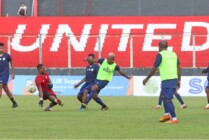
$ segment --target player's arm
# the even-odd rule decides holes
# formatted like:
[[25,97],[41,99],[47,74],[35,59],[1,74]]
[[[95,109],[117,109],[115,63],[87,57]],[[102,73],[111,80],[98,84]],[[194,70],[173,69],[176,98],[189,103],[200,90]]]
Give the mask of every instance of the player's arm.
[[41,84],[41,81],[37,79],[35,81],[38,88],[39,94],[39,99],[40,97],[39,103],[38,103],[40,107],[43,107],[43,92]]
[[74,88],[78,88],[80,85],[86,81],[86,77],[85,76],[82,80],[75,85],[74,84]]
[[156,57],[154,65],[151,70],[147,76],[143,81],[143,85],[147,85],[146,84],[150,78],[154,75],[157,70],[157,69],[159,66],[162,60],[162,57],[159,53]]
[[27,6],[25,9],[25,17],[27,13]]
[[14,79],[15,78],[14,65],[13,61],[11,60],[10,59],[10,63],[12,75],[12,79]]
[[181,85],[180,81],[181,83],[181,68],[179,60],[178,61],[177,67],[178,81],[177,87],[179,90],[180,87],[180,83]]
[[119,72],[120,75],[125,77],[126,78],[130,80],[132,77],[127,76],[127,74],[125,72],[121,71],[120,67],[117,65],[116,66],[115,70]]

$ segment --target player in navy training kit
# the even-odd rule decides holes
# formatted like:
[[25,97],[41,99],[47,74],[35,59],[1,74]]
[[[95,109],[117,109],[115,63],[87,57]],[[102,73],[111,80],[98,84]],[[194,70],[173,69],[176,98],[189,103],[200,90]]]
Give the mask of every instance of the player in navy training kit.
[[[99,65],[95,63],[95,55],[93,54],[89,54],[87,60],[89,64],[86,68],[86,74],[84,78],[78,83],[74,86],[74,88],[78,88],[82,83],[83,85],[80,89],[79,94],[78,92],[77,96],[78,99],[81,103],[86,101],[87,99],[87,93],[88,95],[90,91],[92,86],[94,83],[96,79],[99,68]],[[99,104],[102,106],[103,105],[100,100],[100,98],[95,98],[94,100]]]
[[202,74],[207,73],[207,78],[208,82],[206,88],[205,86],[205,91],[207,95],[208,104],[203,108],[207,110],[208,108],[209,110],[209,64],[208,62],[208,67],[207,68],[202,70],[201,74],[204,75]]
[[4,43],[0,43],[0,98],[2,94],[2,89],[4,89],[4,90],[9,98],[10,98],[11,102],[13,103],[12,108],[18,107],[18,105],[14,99],[12,94],[9,89],[7,83],[8,83],[9,75],[9,64],[11,65],[12,75],[12,79],[16,78],[15,77],[14,71],[14,67],[11,56],[7,53],[4,52]]

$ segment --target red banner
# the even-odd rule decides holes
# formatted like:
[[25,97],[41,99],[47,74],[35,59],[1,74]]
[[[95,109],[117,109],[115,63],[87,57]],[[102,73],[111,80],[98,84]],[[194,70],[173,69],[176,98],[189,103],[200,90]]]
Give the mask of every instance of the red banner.
[[[0,40],[6,44],[10,44],[10,51],[16,67],[35,67],[39,61],[39,47],[42,47],[42,62],[48,67],[82,67],[87,65],[82,59],[90,53],[98,54],[98,50],[102,51],[102,57],[106,57],[109,52],[114,52],[116,55],[116,62],[123,67],[131,67],[131,57],[133,60],[133,67],[151,67],[158,51],[158,44],[159,40],[164,39],[168,41],[169,49],[175,51],[179,57],[182,66],[187,67],[192,67],[194,61],[197,67],[203,66],[207,66],[209,59],[209,16],[194,16],[152,17],[147,17],[4,17],[0,18]],[[133,48],[133,58],[131,56],[130,48]],[[8,35],[12,35],[8,42]],[[197,35],[193,38],[191,35]]]

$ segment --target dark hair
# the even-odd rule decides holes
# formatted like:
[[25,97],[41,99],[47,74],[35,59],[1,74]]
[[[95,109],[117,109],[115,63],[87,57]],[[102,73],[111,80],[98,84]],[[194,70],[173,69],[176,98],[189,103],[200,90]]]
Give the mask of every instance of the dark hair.
[[162,39],[159,43],[159,46],[162,48],[167,48],[168,46],[168,45],[167,41],[163,40]]
[[90,56],[94,58],[95,58],[95,55],[93,54],[88,54],[88,57],[90,57]]
[[4,43],[0,42],[0,46],[4,46]]
[[37,70],[38,70],[44,66],[43,64],[38,64],[37,66]]

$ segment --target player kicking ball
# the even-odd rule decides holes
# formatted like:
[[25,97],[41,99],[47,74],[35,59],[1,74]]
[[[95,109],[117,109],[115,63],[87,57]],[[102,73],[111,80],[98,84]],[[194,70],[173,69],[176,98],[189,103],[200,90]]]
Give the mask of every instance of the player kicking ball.
[[16,78],[15,77],[14,71],[14,67],[12,59],[10,55],[9,54],[4,52],[4,43],[0,43],[0,99],[2,95],[2,89],[4,89],[4,90],[11,101],[13,105],[12,104],[12,108],[14,108],[18,107],[18,105],[14,99],[12,94],[9,89],[7,83],[8,85],[9,73],[9,64],[11,65],[12,75],[12,79]]
[[108,109],[108,108],[103,102],[100,98],[98,98],[99,91],[105,87],[112,79],[114,72],[117,71],[119,72],[119,74],[127,78],[127,79],[131,79],[132,78],[128,76],[123,72],[121,71],[119,66],[115,63],[115,54],[113,53],[109,53],[106,59],[102,58],[96,61],[95,59],[95,62],[97,62],[101,64],[98,72],[97,77],[95,81],[90,90],[89,96],[88,97],[86,101],[82,103],[80,110],[83,110],[88,104],[92,98],[95,99],[99,99],[101,104],[103,104],[101,110],[102,111],[104,111]]
[[58,105],[63,106],[63,105],[60,99],[57,98],[56,95],[52,89],[53,88],[53,84],[52,84],[49,76],[45,69],[45,66],[42,64],[38,64],[37,67],[38,73],[35,79],[35,82],[37,87],[39,91],[39,95],[40,99],[39,104],[40,107],[44,107],[43,106],[44,101],[42,100],[47,100],[47,99],[52,102],[45,108],[45,111],[52,111],[52,107],[58,104]]

